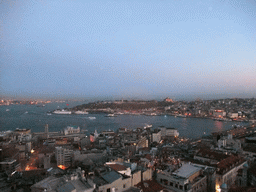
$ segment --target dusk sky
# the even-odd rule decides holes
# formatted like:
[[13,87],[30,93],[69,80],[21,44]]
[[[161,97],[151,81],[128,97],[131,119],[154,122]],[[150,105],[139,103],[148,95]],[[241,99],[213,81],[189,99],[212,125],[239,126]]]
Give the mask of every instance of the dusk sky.
[[47,0],[29,1],[0,0],[0,63],[1,69],[0,80],[1,96],[45,98],[67,98],[138,99],[160,99],[168,97],[176,99],[252,97],[256,97],[256,0],[129,0]]

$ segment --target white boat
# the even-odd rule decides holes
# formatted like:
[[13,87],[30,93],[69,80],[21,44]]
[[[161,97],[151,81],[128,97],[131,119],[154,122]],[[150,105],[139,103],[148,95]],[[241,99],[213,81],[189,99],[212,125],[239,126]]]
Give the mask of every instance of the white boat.
[[147,124],[143,127],[146,128],[151,128],[152,126],[152,124]]
[[97,119],[96,118],[96,117],[87,117],[91,120]]
[[55,114],[71,114],[71,111],[67,111],[63,109],[61,110],[56,110],[52,112]]
[[73,113],[80,115],[80,114],[85,115],[90,114],[88,112],[84,111],[76,111]]
[[6,111],[10,111],[10,109],[6,109]]
[[116,115],[114,114],[110,114],[106,115],[106,117],[116,117]]
[[24,113],[27,114],[29,112],[27,111]]
[[53,115],[51,113],[47,113],[47,115]]

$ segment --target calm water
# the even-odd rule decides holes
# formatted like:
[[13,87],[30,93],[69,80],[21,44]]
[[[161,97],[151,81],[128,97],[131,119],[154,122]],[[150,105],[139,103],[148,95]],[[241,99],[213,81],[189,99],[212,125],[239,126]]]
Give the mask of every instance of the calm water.
[[[121,127],[133,128],[145,126],[147,124],[152,124],[154,129],[155,128],[162,125],[168,127],[173,127],[177,128],[181,136],[196,138],[203,135],[205,133],[210,135],[211,132],[225,130],[231,128],[234,122],[224,122],[214,121],[210,119],[184,118],[176,118],[173,116],[141,116],[123,115],[116,117],[105,117],[105,114],[72,115],[56,115],[58,114],[47,115],[47,112],[60,108],[66,108],[66,103],[52,103],[47,105],[44,107],[39,107],[32,105],[20,105],[0,106],[0,131],[7,130],[13,130],[17,128],[28,128],[35,132],[43,132],[45,124],[49,124],[49,131],[59,131],[69,125],[75,125],[80,126],[81,129],[86,129],[90,132],[92,132],[96,129],[98,131],[111,129],[116,130]],[[70,102],[68,108],[81,104],[81,102]],[[237,124],[245,125],[248,123],[238,123]],[[88,117],[94,117],[97,119],[91,119]],[[9,108],[9,112],[5,110]]]

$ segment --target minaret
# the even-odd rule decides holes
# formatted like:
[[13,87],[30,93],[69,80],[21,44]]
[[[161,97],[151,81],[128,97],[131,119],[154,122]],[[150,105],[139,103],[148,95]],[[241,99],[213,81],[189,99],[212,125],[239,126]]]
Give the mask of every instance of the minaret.
[[47,139],[49,138],[48,125],[47,123],[45,126],[45,135]]

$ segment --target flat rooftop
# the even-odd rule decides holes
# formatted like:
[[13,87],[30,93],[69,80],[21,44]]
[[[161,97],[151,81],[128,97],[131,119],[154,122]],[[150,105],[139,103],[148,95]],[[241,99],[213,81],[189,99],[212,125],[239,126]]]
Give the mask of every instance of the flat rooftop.
[[196,167],[190,164],[183,164],[182,167],[173,172],[172,174],[180,177],[187,178],[188,178],[195,173],[201,170],[201,168]]

